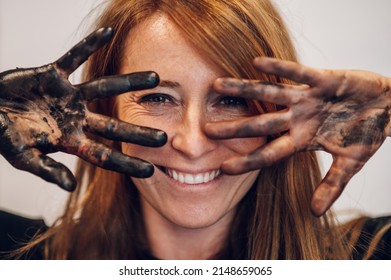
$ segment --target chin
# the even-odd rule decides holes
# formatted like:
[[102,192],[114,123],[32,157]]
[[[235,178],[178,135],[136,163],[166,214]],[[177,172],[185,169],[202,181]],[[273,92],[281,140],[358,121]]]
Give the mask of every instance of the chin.
[[178,211],[170,211],[170,213],[162,213],[163,216],[171,223],[184,229],[190,229],[194,230],[199,229],[204,229],[212,226],[221,222],[228,213],[223,213],[219,214],[206,209],[192,208],[188,207],[185,209],[182,208],[180,212]]
[[134,179],[135,183],[140,193],[145,217],[153,223],[160,223],[170,227],[176,227],[180,229],[204,229],[211,227],[222,225],[225,227],[232,221],[235,211],[237,205],[250,188],[255,180],[257,172],[236,176],[223,175],[218,168],[199,169],[190,173],[189,169],[185,171],[161,165],[156,165],[155,173],[151,178],[145,179]]

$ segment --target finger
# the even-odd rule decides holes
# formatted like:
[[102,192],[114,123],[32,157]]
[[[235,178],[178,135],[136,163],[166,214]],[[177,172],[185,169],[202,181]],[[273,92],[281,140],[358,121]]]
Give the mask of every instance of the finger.
[[349,181],[353,175],[357,173],[362,167],[356,160],[352,159],[345,158],[339,157],[335,157],[333,162],[328,172],[317,188],[316,188],[311,201],[311,208],[314,215],[319,216],[323,215],[332,205],[341,194]]
[[85,140],[78,148],[78,150],[76,154],[85,160],[105,169],[115,171],[126,174],[132,177],[142,178],[146,178],[152,176],[154,171],[154,168],[152,164],[141,159],[127,156],[102,144],[97,143],[89,140]]
[[221,168],[224,173],[234,175],[245,173],[254,170],[259,169],[266,166],[270,166],[277,163],[282,160],[294,154],[296,150],[288,135],[284,135],[261,147],[256,150],[250,154],[245,156],[233,158],[228,160],[223,163]]
[[85,83],[78,86],[80,90],[83,99],[89,101],[99,98],[104,98],[114,96],[126,92],[130,91],[147,89],[156,87],[159,83],[159,76],[154,72],[148,71],[146,72],[140,72],[123,75],[119,75],[100,78],[100,79]]
[[95,133],[108,139],[125,142],[129,142],[145,146],[154,147],[159,147],[164,145],[167,141],[167,136],[165,132],[155,129],[135,125],[102,115],[92,113],[88,111],[86,118],[87,125],[86,128],[87,130]]
[[36,175],[49,182],[54,183],[61,187],[63,189],[70,192],[74,190],[77,184],[76,180],[71,172],[67,167],[60,163],[55,161],[49,157],[43,154],[39,151],[35,149],[31,149],[23,152],[17,155],[10,161],[13,166],[18,169],[26,171]]
[[255,99],[266,102],[274,103],[275,104],[288,106],[290,104],[295,103],[299,100],[302,95],[303,87],[297,87],[288,85],[278,84],[274,84],[267,82],[262,82],[253,80],[249,80],[230,78],[219,78],[215,80],[213,87],[216,92],[226,95],[237,96],[244,98]]
[[204,129],[207,136],[214,139],[227,139],[234,138],[255,137],[266,136],[276,134],[288,130],[289,127],[290,115],[285,109],[284,111],[268,113],[257,116],[236,120],[232,121],[228,121],[209,123],[206,124]]
[[272,74],[289,79],[296,82],[313,86],[316,84],[319,79],[320,74],[318,70],[290,61],[286,61],[268,57],[259,57],[254,59],[254,65],[256,68],[258,70],[265,73]]
[[113,28],[100,28],[100,29],[92,33],[76,45],[58,60],[55,63],[58,69],[64,72],[69,75],[79,67],[82,63],[86,61],[89,56],[94,52],[100,48],[105,44],[112,38],[113,32]]

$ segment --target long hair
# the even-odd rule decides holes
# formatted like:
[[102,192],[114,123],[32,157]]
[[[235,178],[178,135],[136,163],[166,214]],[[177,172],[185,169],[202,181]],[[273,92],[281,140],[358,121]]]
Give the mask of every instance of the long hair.
[[[89,80],[108,75],[117,74],[123,54],[124,41],[133,28],[155,13],[164,13],[177,25],[188,41],[196,47],[202,54],[232,77],[263,80],[287,83],[291,82],[275,77],[256,72],[251,62],[255,57],[264,56],[274,57],[286,60],[296,61],[296,55],[287,31],[277,10],[269,1],[263,0],[115,0],[110,2],[93,28],[109,26],[115,29],[114,39],[90,57],[85,71],[85,79]],[[250,259],[337,259],[348,257],[348,249],[329,216],[315,218],[310,211],[310,199],[315,186],[320,182],[320,173],[316,157],[313,152],[302,152],[272,167],[262,168],[256,182],[240,203],[224,248],[216,258]],[[65,213],[54,227],[50,229],[46,235],[46,257],[57,259],[132,259],[143,258],[148,250],[148,242],[145,235],[138,193],[131,180],[124,175],[102,169],[79,160],[77,171],[79,187],[70,197]],[[89,110],[113,116],[113,100],[105,100],[92,104]],[[267,112],[281,109],[272,104],[259,103],[260,110]],[[119,143],[105,142],[115,148],[120,149]]]

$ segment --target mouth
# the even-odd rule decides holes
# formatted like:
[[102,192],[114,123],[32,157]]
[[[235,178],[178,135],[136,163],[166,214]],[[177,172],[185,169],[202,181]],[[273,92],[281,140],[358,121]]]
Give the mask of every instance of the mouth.
[[221,173],[220,169],[213,170],[205,172],[197,173],[193,174],[187,173],[173,169],[160,166],[159,165],[159,169],[163,172],[169,177],[174,180],[181,183],[190,185],[203,184],[208,183],[214,180],[219,177]]

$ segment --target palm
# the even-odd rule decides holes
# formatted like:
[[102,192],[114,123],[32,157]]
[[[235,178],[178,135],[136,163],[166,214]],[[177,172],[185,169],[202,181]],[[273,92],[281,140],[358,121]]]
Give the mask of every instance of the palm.
[[0,152],[10,163],[16,167],[33,173],[68,190],[73,190],[76,182],[70,171],[63,165],[44,155],[52,152],[61,151],[74,154],[101,167],[129,174],[138,177],[146,177],[151,175],[153,171],[152,165],[139,159],[128,157],[117,151],[88,139],[85,132],[91,132],[115,140],[132,142],[144,145],[157,146],[164,144],[166,140],[165,134],[160,131],[136,126],[107,117],[89,112],[86,104],[93,99],[108,97],[127,91],[155,87],[160,79],[154,72],[144,72],[107,77],[79,85],[73,85],[69,83],[68,76],[96,50],[108,41],[112,35],[112,30],[108,28],[103,28],[92,34],[73,48],[69,52],[54,63],[36,68],[11,70],[0,74]]
[[265,136],[279,133],[283,134],[266,145],[259,148],[250,155],[244,157],[232,159],[223,164],[223,170],[228,173],[236,174],[256,169],[265,166],[272,165],[296,152],[312,150],[323,150],[333,155],[333,164],[325,177],[315,191],[312,202],[312,208],[315,214],[320,215],[324,213],[338,197],[352,176],[356,174],[381,145],[387,136],[390,113],[389,89],[386,78],[376,74],[362,71],[318,70],[310,68],[291,62],[286,62],[265,58],[256,60],[255,65],[260,71],[285,77],[301,84],[296,86],[264,83],[257,81],[247,81],[232,79],[224,79],[216,82],[215,87],[222,93],[260,100],[286,106],[285,110],[261,115],[246,120],[208,125],[207,130],[211,137],[221,138]]

